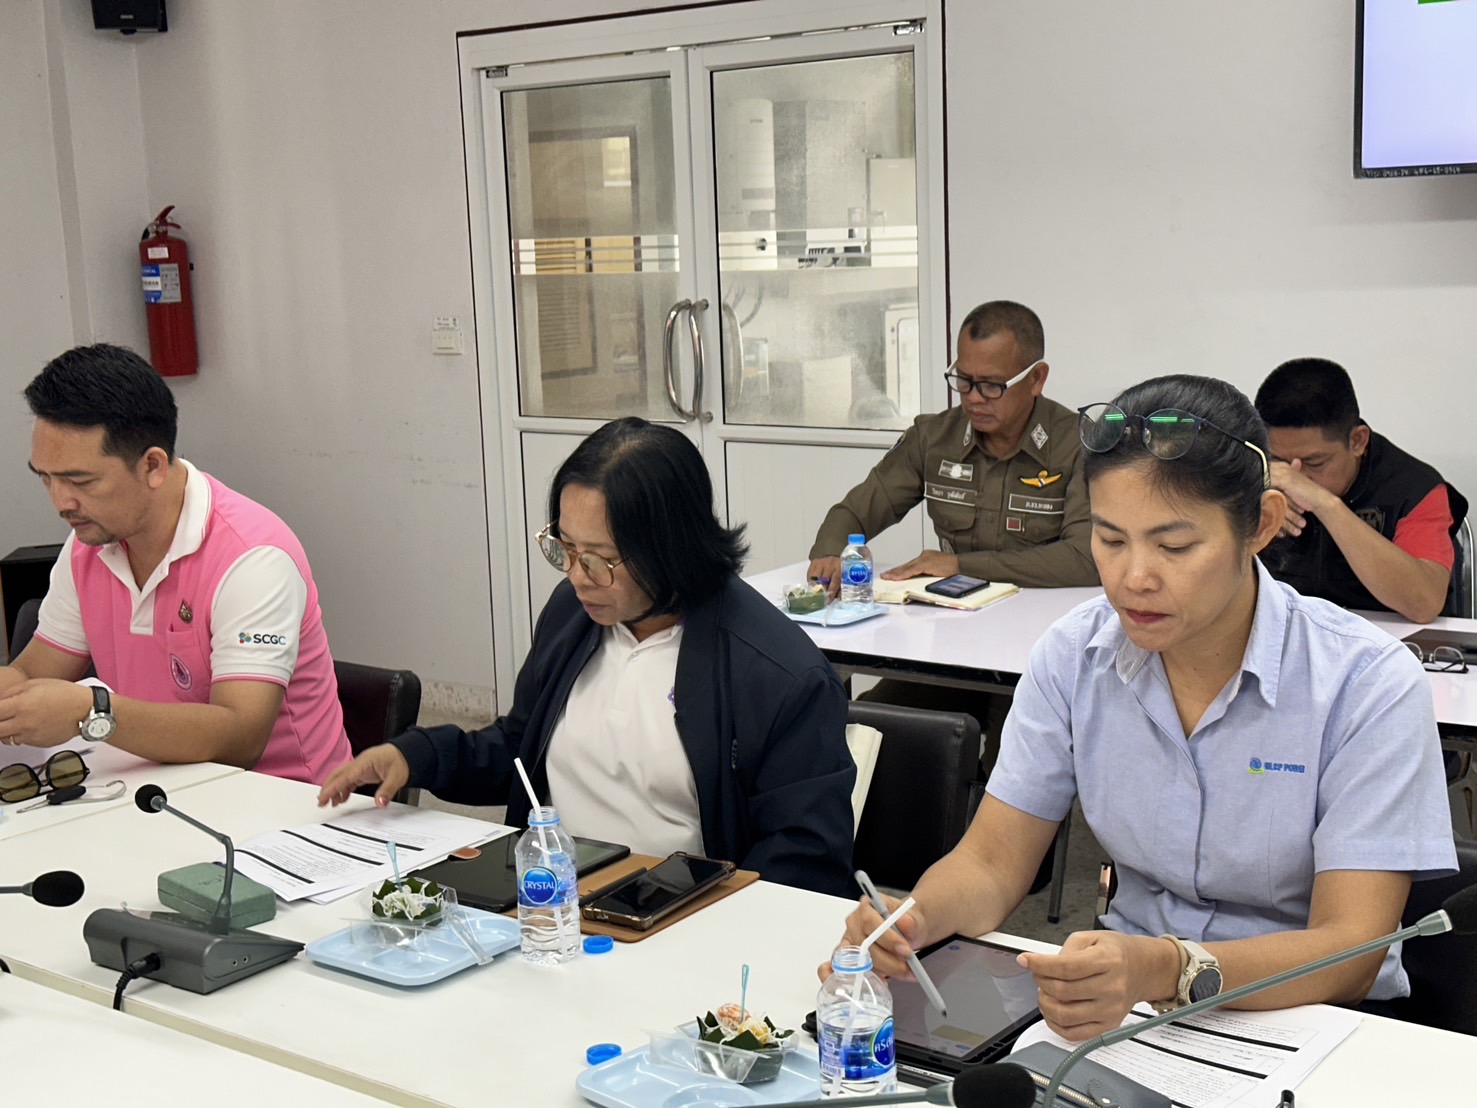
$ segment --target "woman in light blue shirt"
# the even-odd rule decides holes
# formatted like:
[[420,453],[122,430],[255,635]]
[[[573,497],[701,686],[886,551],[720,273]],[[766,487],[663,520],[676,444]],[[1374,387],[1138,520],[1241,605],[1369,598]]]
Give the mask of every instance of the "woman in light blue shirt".
[[[1082,411],[1080,425],[1092,512],[1092,550],[1106,593],[1062,618],[1037,644],[1018,688],[985,800],[962,843],[922,876],[901,927],[915,949],[955,933],[978,934],[994,929],[1020,902],[1059,824],[1078,796],[1091,829],[1118,866],[1119,890],[1104,930],[1072,934],[1058,955],[1021,955],[1038,982],[1042,1012],[1054,1031],[1080,1041],[1117,1026],[1137,1001],[1167,1009],[1277,973],[1396,929],[1412,880],[1452,871],[1455,859],[1431,696],[1421,667],[1402,644],[1357,616],[1274,582],[1256,557],[1280,529],[1287,501],[1269,485],[1265,429],[1247,398],[1223,381],[1175,375],[1149,381]],[[1408,994],[1397,948],[1242,1000],[1242,1007],[1272,1008],[1312,1002],[1353,1003]],[[895,933],[872,948],[879,971],[906,975],[904,943]],[[847,942],[859,941],[879,919],[865,903],[849,917]]]

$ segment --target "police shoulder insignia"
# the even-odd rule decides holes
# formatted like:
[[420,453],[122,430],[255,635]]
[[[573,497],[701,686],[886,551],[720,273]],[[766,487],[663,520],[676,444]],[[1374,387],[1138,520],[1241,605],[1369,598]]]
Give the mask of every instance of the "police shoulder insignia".
[[1035,477],[1022,477],[1018,479],[1025,485],[1038,488],[1045,488],[1055,483],[1061,479],[1062,473],[1052,474],[1043,469]]

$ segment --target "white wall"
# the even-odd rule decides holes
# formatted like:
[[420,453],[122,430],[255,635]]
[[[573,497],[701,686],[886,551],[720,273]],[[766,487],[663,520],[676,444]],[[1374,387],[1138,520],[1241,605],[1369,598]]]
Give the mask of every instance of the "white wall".
[[948,4],[947,70],[951,297],[956,321],[974,302],[1005,295],[1036,306],[1047,328],[1052,395],[1074,406],[1104,399],[1133,381],[1172,371],[1224,377],[1250,394],[1277,363],[1303,354],[1331,357],[1348,367],[1373,426],[1439,467],[1468,497],[1477,500],[1477,458],[1470,429],[1477,398],[1477,177],[1359,182],[1352,178],[1354,7],[1345,0],[1243,0],[1235,4],[1167,4],[1153,0],[1000,0]]
[[[82,3],[44,0],[44,19],[29,5],[0,5],[0,87],[7,166],[0,206],[8,236],[44,257],[35,282],[4,275],[5,391],[11,396],[44,360],[74,339],[140,336],[132,248],[145,221],[173,202],[194,256],[202,367],[199,379],[178,384],[185,453],[237,487],[275,507],[299,532],[317,569],[330,636],[341,658],[409,665],[431,680],[491,685],[491,630],[476,371],[472,359],[430,355],[431,315],[455,312],[470,324],[471,296],[455,32],[653,6],[592,0],[454,0],[409,5],[401,0],[175,0],[168,35],[124,40],[89,30]],[[1221,375],[1249,390],[1284,357],[1318,352],[1348,364],[1373,422],[1477,493],[1477,461],[1468,444],[1477,340],[1477,178],[1356,183],[1351,177],[1353,13],[1342,0],[1171,5],[1140,0],[947,0],[951,286],[955,320],[976,301],[1006,295],[1036,305],[1047,323],[1053,394],[1075,406],[1158,372],[1185,370]],[[0,544],[38,541],[57,529],[26,474],[13,403],[1,403]]]

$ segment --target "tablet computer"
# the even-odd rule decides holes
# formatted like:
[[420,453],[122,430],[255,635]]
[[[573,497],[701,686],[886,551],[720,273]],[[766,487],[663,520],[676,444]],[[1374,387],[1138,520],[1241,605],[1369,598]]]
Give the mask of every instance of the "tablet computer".
[[[1006,1056],[1023,1029],[1040,1018],[1034,977],[1014,961],[1021,951],[981,940],[956,936],[919,952],[920,960],[942,996],[949,1015],[941,1016],[930,1004],[917,982],[889,980],[893,1000],[898,1077],[917,1085],[932,1085],[956,1076],[964,1067],[998,1060]],[[814,1034],[813,1012],[804,1028]]]
[[[435,881],[456,891],[458,903],[493,912],[504,912],[517,904],[516,864],[514,854],[520,833],[516,831],[484,845],[476,858],[464,859],[453,856],[417,871],[416,876]],[[627,846],[576,836],[577,874],[582,876],[627,856],[631,852]]]

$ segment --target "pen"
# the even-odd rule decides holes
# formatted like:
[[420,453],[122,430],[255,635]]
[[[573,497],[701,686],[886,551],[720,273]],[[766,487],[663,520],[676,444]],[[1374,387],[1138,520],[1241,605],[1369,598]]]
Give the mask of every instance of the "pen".
[[1278,1108],[1294,1108],[1294,1094],[1292,1090],[1282,1090],[1281,1097]]
[[[910,952],[907,958],[908,965],[932,1006],[942,1015],[947,1016],[947,1010],[944,1000],[914,952]],[[866,873],[858,869],[855,873],[855,878],[875,908],[885,919],[888,911],[877,890]],[[895,924],[893,929],[902,935]]]
[[580,897],[579,904],[582,908],[632,880],[648,872],[648,867],[642,866],[623,875],[611,882]]

